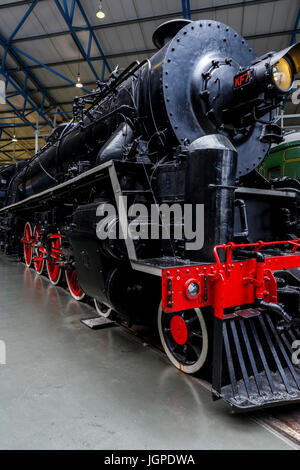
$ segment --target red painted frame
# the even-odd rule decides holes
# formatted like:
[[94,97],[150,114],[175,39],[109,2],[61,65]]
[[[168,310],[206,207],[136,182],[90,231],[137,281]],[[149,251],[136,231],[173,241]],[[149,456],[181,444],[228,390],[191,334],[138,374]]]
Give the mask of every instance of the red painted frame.
[[[226,308],[253,304],[257,298],[262,299],[267,302],[277,302],[277,283],[273,273],[280,270],[300,267],[300,254],[294,254],[300,246],[300,239],[276,242],[259,242],[251,244],[236,244],[232,243],[216,246],[214,252],[216,264],[168,268],[162,270],[162,309],[166,312],[175,312],[187,309],[209,306],[213,307],[215,316],[222,319]],[[232,262],[232,251],[237,248],[253,248],[255,253],[265,246],[291,244],[291,254],[274,257],[266,257],[263,262],[258,262],[255,257],[244,261]],[[186,295],[186,287],[191,280],[197,280],[200,288],[200,294],[193,300]],[[226,252],[226,263],[221,263],[218,253],[219,249]]]

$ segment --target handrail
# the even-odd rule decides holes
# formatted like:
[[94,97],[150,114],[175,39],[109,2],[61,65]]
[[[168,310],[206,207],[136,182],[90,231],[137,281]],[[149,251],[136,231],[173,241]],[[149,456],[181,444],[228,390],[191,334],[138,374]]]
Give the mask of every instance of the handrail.
[[[289,244],[292,245],[291,252],[295,253],[300,246],[300,237],[299,239],[283,241],[275,241],[269,242],[259,241],[255,243],[243,244],[236,244],[232,242],[226,243],[228,244],[218,245],[214,247],[213,251],[216,261],[217,266],[219,270],[223,267],[218,254],[218,250],[222,249],[230,254],[230,259],[233,250],[239,248],[254,248],[254,252],[257,252],[264,247],[268,246]],[[228,264],[228,260],[226,260],[226,264]]]

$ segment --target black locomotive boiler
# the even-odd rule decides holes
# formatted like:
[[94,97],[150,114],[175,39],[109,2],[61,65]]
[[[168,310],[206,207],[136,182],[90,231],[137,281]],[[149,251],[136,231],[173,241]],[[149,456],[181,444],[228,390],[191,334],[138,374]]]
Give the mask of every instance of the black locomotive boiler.
[[[40,274],[46,271],[51,283],[58,284],[64,274],[72,297],[80,301],[86,295],[93,298],[99,314],[135,324],[157,322],[162,345],[171,362],[185,373],[210,375],[214,399],[225,399],[235,410],[241,411],[300,400],[299,332],[300,268],[299,182],[291,179],[267,181],[256,171],[268,153],[271,143],[282,141],[282,131],[276,124],[276,110],[293,87],[296,74],[300,68],[300,44],[259,57],[241,36],[228,26],[211,20],[173,20],[160,26],[152,36],[158,51],[151,59],[133,63],[121,73],[116,69],[106,83],[98,83],[98,88],[90,94],[75,98],[73,120],[55,129],[44,147],[33,158],[22,165],[9,167],[1,172],[0,236],[2,249],[8,254],[19,255]],[[196,235],[200,219],[201,239],[193,240],[186,232]],[[183,211],[175,216],[174,207]],[[116,209],[108,214],[107,207]]]

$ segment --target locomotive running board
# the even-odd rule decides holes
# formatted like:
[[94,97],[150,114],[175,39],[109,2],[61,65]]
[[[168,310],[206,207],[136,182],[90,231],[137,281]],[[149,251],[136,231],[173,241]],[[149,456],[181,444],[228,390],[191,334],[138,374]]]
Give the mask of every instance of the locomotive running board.
[[212,391],[214,399],[222,398],[230,405],[232,412],[238,413],[251,411],[260,408],[294,403],[300,401],[300,362],[297,366],[292,358],[296,356],[295,342],[300,339],[300,329],[290,329],[282,332],[278,332],[271,316],[267,313],[252,310],[242,316],[238,316],[225,320],[216,319],[215,329],[213,377]]
[[29,204],[40,200],[44,197],[53,195],[60,191],[67,190],[75,186],[78,182],[82,182],[90,177],[95,177],[101,175],[102,171],[115,165],[112,159],[87,171],[71,179],[52,187],[33,195],[28,197],[8,206],[6,206],[0,209],[0,214],[12,210],[18,209],[23,207]]

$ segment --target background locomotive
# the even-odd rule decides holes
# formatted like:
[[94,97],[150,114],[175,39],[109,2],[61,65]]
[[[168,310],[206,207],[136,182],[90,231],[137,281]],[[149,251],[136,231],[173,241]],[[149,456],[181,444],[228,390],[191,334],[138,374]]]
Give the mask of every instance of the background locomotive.
[[[242,37],[228,26],[214,21],[175,20],[162,25],[155,31],[153,39],[158,51],[151,59],[134,63],[121,73],[114,71],[109,80],[92,93],[75,99],[73,120],[56,128],[44,148],[23,166],[10,167],[1,172],[0,195],[3,207],[0,211],[1,244],[5,252],[16,254],[23,250],[26,265],[41,273],[46,269],[51,283],[58,284],[64,271],[72,297],[81,300],[86,294],[94,299],[99,314],[137,323],[156,321],[158,308],[158,329],[163,346],[171,362],[185,373],[211,373],[214,398],[223,397],[235,410],[245,410],[300,399],[300,369],[292,360],[293,344],[299,334],[300,256],[295,252],[299,246],[299,182],[293,179],[287,188],[279,182],[271,184],[256,171],[268,153],[271,143],[282,142],[281,129],[274,124],[274,111],[292,89],[295,75],[300,70],[300,48],[298,44],[278,53],[271,53],[259,58]],[[171,236],[154,240],[141,237],[126,237],[130,217],[125,208],[135,203],[159,210],[159,204],[204,205],[204,242],[199,249],[173,236],[175,221],[158,219],[159,231],[166,229]],[[118,228],[124,237],[100,240],[97,233],[98,228],[110,235]],[[116,214],[108,220],[98,209],[109,204],[116,207]],[[145,229],[152,228],[153,220],[143,218]]]
[[284,140],[280,145],[274,145],[271,149],[262,167],[261,171],[264,176],[269,179],[274,179],[288,177],[295,179],[299,179],[300,175],[300,136],[299,132],[292,132],[285,135]]

